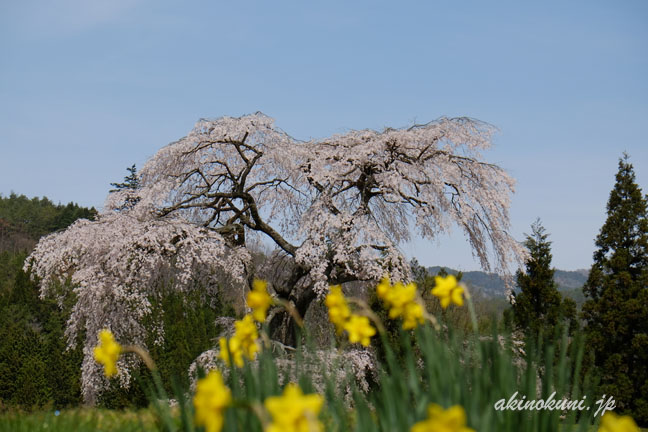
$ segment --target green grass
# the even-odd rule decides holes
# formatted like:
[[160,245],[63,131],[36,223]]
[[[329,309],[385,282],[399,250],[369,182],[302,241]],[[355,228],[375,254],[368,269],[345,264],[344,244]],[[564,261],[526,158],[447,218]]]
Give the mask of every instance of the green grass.
[[60,411],[58,415],[53,411],[29,413],[15,412],[0,414],[0,432],[34,432],[38,431],[59,432],[70,432],[74,431],[85,432],[95,431],[99,432],[116,431],[156,431],[160,429],[156,426],[156,417],[151,410],[129,411],[83,408]]

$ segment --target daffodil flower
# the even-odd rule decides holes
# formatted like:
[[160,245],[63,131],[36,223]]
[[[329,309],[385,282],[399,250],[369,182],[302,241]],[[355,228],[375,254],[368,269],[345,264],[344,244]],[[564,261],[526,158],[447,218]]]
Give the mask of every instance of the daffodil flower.
[[251,315],[245,315],[243,319],[234,322],[235,328],[235,335],[243,341],[250,340],[255,340],[258,338],[258,334],[256,326]]
[[384,276],[383,278],[376,288],[378,297],[384,301],[386,301],[387,296],[392,286],[390,280],[388,276]]
[[220,432],[224,422],[224,412],[227,406],[231,405],[231,391],[224,385],[222,377],[218,371],[213,370],[204,378],[197,381],[196,388],[196,393],[193,399],[195,411],[195,424],[198,426],[204,426],[207,432]]
[[403,314],[403,326],[402,326],[404,330],[410,330],[416,328],[420,324],[424,323],[424,310],[422,306],[417,302],[411,302],[405,306]]
[[340,285],[335,285],[330,287],[330,291],[325,300],[325,304],[328,309],[329,319],[334,325],[338,334],[342,332],[347,321],[351,315],[351,312],[342,292],[342,289]]
[[104,329],[99,334],[99,344],[95,347],[93,352],[95,360],[104,366],[104,372],[107,377],[111,377],[117,374],[117,370],[116,363],[122,351],[121,345],[116,342],[113,335],[110,330]]
[[304,395],[301,390],[296,384],[290,383],[285,388],[282,396],[276,396],[267,398],[264,403],[265,406],[272,418],[272,422],[265,431],[268,432],[319,432],[323,431],[323,427],[317,418],[323,404],[323,398],[317,394],[312,394]]
[[417,299],[416,290],[417,288],[415,283],[411,283],[404,285],[399,281],[395,285],[391,285],[388,277],[384,277],[377,287],[377,296],[382,299],[386,308],[389,308],[389,319],[403,318],[403,330],[410,330],[415,328],[424,322],[424,309]]
[[459,405],[453,406],[445,410],[440,406],[436,404],[430,404],[428,407],[428,418],[413,425],[410,432],[475,432],[474,429],[466,427],[466,414],[464,408]]
[[243,356],[243,352],[241,343],[239,339],[235,337],[228,339],[224,337],[219,338],[220,352],[219,357],[229,366],[232,362],[238,367],[243,367],[244,363]]
[[639,428],[633,419],[629,416],[619,416],[612,412],[606,412],[601,419],[600,426],[597,432],[640,432]]
[[367,317],[353,314],[343,327],[348,333],[350,343],[361,343],[363,346],[368,347],[370,343],[370,338],[376,334],[376,330],[371,326]]
[[235,333],[229,340],[223,337],[219,339],[220,349],[220,353],[219,357],[229,366],[232,361],[238,367],[242,367],[244,363],[243,357],[253,360],[260,348],[257,342],[258,336],[257,328],[251,315],[247,315],[241,320],[235,321]]
[[265,321],[268,308],[269,308],[272,303],[272,299],[267,290],[267,282],[259,279],[255,279],[252,285],[252,289],[247,295],[247,305],[253,310],[252,315],[255,320],[259,322]]
[[435,276],[435,288],[432,289],[431,293],[435,296],[439,298],[442,308],[446,309],[452,302],[458,306],[463,306],[463,298],[464,288],[457,281],[455,275],[448,275],[447,277]]
[[391,308],[389,312],[389,317],[394,319],[404,315],[405,310],[409,304],[415,302],[416,296],[416,286],[413,282],[406,285],[404,285],[398,281],[393,287],[387,297]]

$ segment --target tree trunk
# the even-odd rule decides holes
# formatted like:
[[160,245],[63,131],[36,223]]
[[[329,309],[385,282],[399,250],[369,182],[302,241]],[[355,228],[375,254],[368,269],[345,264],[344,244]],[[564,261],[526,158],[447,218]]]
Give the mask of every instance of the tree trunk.
[[[300,284],[306,273],[301,269],[295,269],[293,273],[284,286],[275,288],[277,293],[281,299],[289,303],[303,320],[312,302],[316,298],[316,294],[311,284],[304,285]],[[298,326],[294,319],[288,311],[284,309],[276,312],[269,323],[269,331],[271,339],[276,340],[288,346],[296,346],[298,338]]]

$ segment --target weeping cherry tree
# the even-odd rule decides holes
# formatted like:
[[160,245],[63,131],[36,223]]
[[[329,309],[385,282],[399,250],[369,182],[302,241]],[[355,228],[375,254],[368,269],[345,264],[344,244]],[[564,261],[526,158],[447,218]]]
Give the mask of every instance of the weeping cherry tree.
[[[490,147],[493,127],[469,118],[445,118],[403,129],[363,130],[307,141],[297,140],[275,126],[273,119],[258,113],[237,118],[225,117],[214,120],[200,120],[187,136],[162,148],[142,168],[136,190],[126,188],[111,192],[97,221],[80,220],[66,230],[42,238],[28,261],[34,275],[42,280],[42,295],[55,295],[61,302],[73,297],[74,304],[66,332],[70,345],[85,331],[82,389],[85,399],[91,403],[106,384],[91,356],[99,329],[109,327],[120,340],[143,345],[151,334],[162,340],[163,328],[145,328],[141,322],[151,311],[150,301],[165,287],[180,291],[201,287],[210,295],[232,283],[246,283],[252,278],[250,244],[264,238],[290,266],[289,275],[272,286],[277,295],[292,304],[303,317],[312,301],[326,294],[329,285],[355,281],[374,281],[387,273],[395,280],[408,280],[411,270],[399,247],[417,234],[430,241],[456,224],[464,233],[483,269],[506,273],[523,251],[508,233],[510,196],[514,181],[499,167],[484,161],[480,151]],[[128,386],[132,363],[122,358],[120,380]],[[287,315],[277,314],[270,328],[287,328]]]

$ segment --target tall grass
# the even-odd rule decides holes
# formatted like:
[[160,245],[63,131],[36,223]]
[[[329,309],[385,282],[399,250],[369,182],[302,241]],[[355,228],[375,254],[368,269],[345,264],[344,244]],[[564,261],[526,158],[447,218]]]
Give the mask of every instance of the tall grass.
[[[475,330],[467,332],[443,324],[437,329],[428,324],[407,332],[399,329],[390,335],[381,333],[374,338],[373,349],[377,353],[376,376],[371,379],[368,392],[363,390],[343,357],[317,357],[315,345],[304,331],[299,335],[300,345],[293,351],[281,354],[274,353],[270,344],[266,344],[254,362],[246,362],[242,368],[230,367],[223,370],[234,401],[225,412],[224,431],[261,431],[270,419],[262,404],[268,397],[281,394],[282,388],[289,382],[296,382],[305,393],[319,393],[325,398],[325,404],[320,417],[326,431],[409,431],[412,425],[426,418],[428,404],[435,403],[445,408],[458,404],[465,409],[468,427],[483,432],[514,432],[588,431],[594,423],[595,395],[589,394],[588,379],[581,380],[580,366],[583,355],[583,344],[578,340],[569,341],[566,334],[551,345],[527,341],[523,352],[514,345],[509,335],[499,333],[494,326],[489,336],[480,335],[476,330],[476,321],[471,310]],[[0,431],[45,430],[36,426],[39,421],[51,424],[46,430],[135,430],[196,431],[192,398],[192,391],[175,381],[172,387],[177,406],[172,407],[159,375],[154,369],[151,379],[140,380],[149,398],[154,419],[145,421],[138,415],[125,422],[114,421],[114,429],[102,429],[101,412],[67,415],[56,418],[48,415],[23,418],[19,415],[9,415],[0,420]],[[555,400],[566,398],[576,401],[586,395],[585,406],[591,408],[580,411],[532,410],[495,410],[495,402],[512,397],[516,393],[527,400],[545,399],[555,391]],[[330,350],[345,350],[334,346]]]
[[[566,398],[573,400],[580,399],[584,393],[579,380],[583,346],[579,341],[568,342],[566,334],[557,345],[536,346],[530,341],[526,346],[526,353],[517,355],[509,337],[498,334],[496,330],[488,337],[449,330],[438,331],[426,324],[411,332],[399,331],[399,347],[391,346],[385,334],[381,335],[377,343],[382,344],[383,359],[378,366],[378,377],[369,392],[362,392],[356,384],[356,377],[349,371],[339,374],[330,371],[346,369],[344,364],[327,364],[299,354],[314,348],[306,336],[304,345],[291,354],[288,370],[278,366],[278,358],[268,349],[264,349],[254,362],[245,364],[242,369],[230,368],[227,381],[235,402],[226,412],[224,431],[261,431],[264,415],[262,407],[266,397],[277,395],[289,381],[297,382],[305,393],[319,392],[326,400],[321,418],[327,431],[407,431],[417,422],[425,419],[427,405],[432,402],[445,407],[460,405],[465,408],[468,426],[478,431],[514,431],[545,432],[561,430],[576,431],[589,431],[594,421],[594,395],[588,395],[584,405],[590,409],[562,412],[554,410],[496,410],[493,405],[501,399],[508,399],[517,392],[520,400],[524,394],[526,400],[545,399],[555,391],[555,400]],[[161,429],[193,431],[193,410],[188,393],[180,391],[177,395],[181,415],[173,417],[171,411],[158,408]]]

